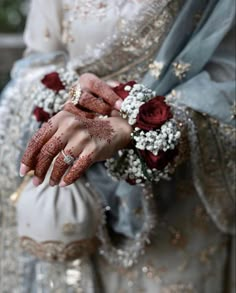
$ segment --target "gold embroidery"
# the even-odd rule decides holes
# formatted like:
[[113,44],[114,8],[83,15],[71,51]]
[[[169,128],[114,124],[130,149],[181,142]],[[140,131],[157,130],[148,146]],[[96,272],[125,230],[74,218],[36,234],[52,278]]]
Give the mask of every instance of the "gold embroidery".
[[151,263],[147,264],[142,267],[142,271],[146,276],[149,279],[153,279],[155,282],[160,283],[163,275],[164,274],[169,270],[165,267],[155,268]]
[[72,31],[72,27],[74,22],[79,19],[85,19],[88,17],[96,17],[100,19],[104,18],[106,15],[108,7],[108,3],[105,3],[108,1],[93,0],[83,1],[79,0],[75,0],[72,5],[70,2],[66,3],[63,4],[64,18],[62,22],[62,41],[65,45],[69,42],[74,42],[74,37]]
[[178,79],[182,80],[186,75],[186,74],[189,70],[191,66],[189,63],[185,63],[181,61],[178,61],[173,63],[173,67],[174,73]]
[[75,233],[76,231],[76,224],[72,223],[66,223],[64,224],[62,229],[64,234],[67,235],[71,235]]
[[163,67],[164,69],[164,64],[163,62],[159,62],[155,61],[149,65],[149,67],[151,75],[153,75],[156,79],[160,79],[159,78],[162,72]]
[[[149,66],[153,59],[165,36],[169,30],[177,14],[182,6],[182,0],[176,0],[172,1],[166,0],[159,1],[155,0],[149,0],[149,4],[145,3],[141,14],[130,20],[121,19],[118,24],[113,36],[108,36],[104,38],[102,42],[91,48],[87,48],[86,52],[76,61],[74,61],[73,66],[76,67],[79,75],[86,72],[92,72],[106,80],[112,79],[120,81],[135,80],[140,81],[143,76],[148,70]],[[72,8],[64,10],[63,23],[63,35],[67,34],[67,38],[73,38],[68,27],[73,25],[74,20],[69,16],[74,13]],[[67,45],[68,40],[64,40]],[[63,39],[66,39],[64,35]]]
[[65,244],[63,242],[55,241],[51,241],[43,242],[39,243],[32,239],[27,237],[21,237],[20,242],[22,248],[32,254],[41,259],[48,261],[56,261],[60,262],[71,261],[94,252],[98,246],[99,243],[97,238],[87,239],[71,242],[73,243]]
[[217,246],[211,245],[213,246],[207,247],[209,248],[203,249],[200,253],[200,257],[199,255],[200,262],[204,263],[205,264],[209,264],[211,259],[213,256],[217,251]]
[[208,231],[208,227],[207,223],[209,223],[209,217],[204,207],[204,206],[199,205],[195,207],[193,214],[194,215],[193,219],[193,223],[194,227],[195,227],[202,230],[203,231],[207,232]]
[[168,227],[168,229],[171,235],[170,241],[171,245],[172,245],[177,248],[184,249],[187,244],[187,240],[185,236],[176,228],[172,226]]

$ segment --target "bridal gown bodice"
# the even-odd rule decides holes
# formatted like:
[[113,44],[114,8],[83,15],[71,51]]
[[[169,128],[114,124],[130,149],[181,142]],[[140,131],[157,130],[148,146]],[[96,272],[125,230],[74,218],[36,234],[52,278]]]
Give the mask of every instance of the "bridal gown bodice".
[[129,80],[133,79],[140,80],[147,70],[163,40],[181,7],[183,1],[179,0],[156,0],[140,1],[136,0],[124,1],[65,1],[53,1],[47,5],[47,10],[42,8],[44,18],[49,21],[42,22],[42,18],[35,13],[31,15],[34,21],[29,21],[29,25],[25,35],[26,43],[29,49],[39,51],[61,50],[68,53],[69,63],[80,74],[84,72],[92,72],[107,79]]

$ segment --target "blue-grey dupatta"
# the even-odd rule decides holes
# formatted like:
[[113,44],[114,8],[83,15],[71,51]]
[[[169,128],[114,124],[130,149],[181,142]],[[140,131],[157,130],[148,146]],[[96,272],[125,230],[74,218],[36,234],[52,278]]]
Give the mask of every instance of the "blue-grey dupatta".
[[[161,62],[165,65],[158,81],[149,71],[144,78],[144,82],[161,94],[168,94],[172,91],[171,95],[175,106],[183,106],[194,111],[188,112],[192,119],[189,123],[189,137],[191,152],[193,176],[195,187],[207,210],[218,227],[225,232],[235,233],[235,170],[234,166],[236,140],[235,125],[235,94],[236,90],[235,77],[235,1],[229,0],[187,1],[170,32],[156,58],[156,62]],[[173,67],[177,64],[187,65],[185,74],[179,76]],[[197,17],[202,17],[195,28],[192,21]]]
[[[143,82],[159,94],[172,96],[173,106],[180,107],[188,112],[189,145],[190,143],[194,185],[208,212],[216,224],[222,231],[234,233],[235,229],[235,202],[234,191],[235,183],[232,173],[232,162],[234,158],[235,140],[235,119],[232,115],[235,91],[235,56],[233,27],[235,22],[235,2],[231,0],[190,0],[185,3],[172,28],[155,58],[155,62],[162,65],[162,69],[158,77],[151,70],[145,75]],[[107,204],[111,207],[111,215],[113,229],[118,232],[130,237],[134,237],[142,227],[142,223],[137,222],[132,212],[134,209],[141,208],[143,204],[143,193],[140,187],[132,187],[125,182],[113,183],[112,188],[104,188],[104,184],[98,184],[97,188],[103,195]],[[87,174],[91,182],[104,182],[105,172],[101,167],[95,165]],[[170,202],[174,192],[173,182],[169,182],[169,187],[164,195]],[[127,202],[125,207],[117,203],[123,199]],[[180,64],[180,70],[175,67]]]

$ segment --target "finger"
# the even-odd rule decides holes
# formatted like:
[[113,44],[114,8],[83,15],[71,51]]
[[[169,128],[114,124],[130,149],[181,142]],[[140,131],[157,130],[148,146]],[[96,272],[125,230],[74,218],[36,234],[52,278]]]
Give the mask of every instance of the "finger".
[[51,137],[56,131],[57,129],[55,125],[54,126],[52,122],[50,119],[47,123],[43,124],[43,125],[34,135],[30,141],[22,158],[21,162],[20,175],[24,176],[29,170],[34,169],[35,166],[37,161],[36,159],[39,152],[42,147]]
[[106,82],[109,86],[113,88],[120,85],[120,82],[113,80],[107,80]]
[[110,87],[109,85],[108,85],[96,76],[92,74],[88,73],[87,74],[83,74],[80,78],[80,83],[82,90],[87,88],[93,93],[104,99],[107,103],[118,110],[121,109],[116,107],[120,107],[123,101],[120,98]]
[[83,152],[76,162],[74,164],[69,170],[67,174],[64,177],[60,184],[60,187],[64,187],[73,183],[81,177],[87,169],[91,166],[94,161],[94,152],[89,152],[91,153],[85,152]]
[[46,174],[53,160],[64,147],[66,143],[66,142],[62,140],[61,136],[56,134],[44,145],[39,154],[37,159],[37,163],[35,169],[35,176],[38,178],[34,178],[33,182],[37,185],[38,185],[43,181]]
[[[81,143],[78,144],[78,138],[77,136],[77,140],[75,143],[73,140],[64,148],[63,153],[61,151],[54,163],[50,178],[50,185],[53,186],[59,183],[71,164],[66,161],[65,156],[71,156],[74,160],[79,157],[79,156],[83,149],[85,145],[85,141],[83,144],[83,137],[81,137]],[[74,162],[72,160],[72,166]],[[73,146],[76,145],[76,147]]]
[[112,110],[111,114],[110,112],[110,117],[121,117],[120,114],[120,112],[116,110]]
[[83,107],[97,113],[104,115],[109,115],[112,110],[110,106],[107,104],[101,99],[94,96],[90,93],[84,90],[79,100],[79,104]]
[[92,119],[96,116],[92,113],[90,113],[82,110],[77,107],[70,102],[64,105],[63,110],[68,112],[77,116],[83,117],[91,119]]
[[64,175],[68,169],[70,165],[65,161],[65,156],[63,155],[70,156],[74,159],[75,157],[74,152],[71,150],[66,150],[65,148],[64,152],[64,155],[61,151],[60,153],[56,159],[53,166],[52,172],[51,172],[49,184],[52,186],[59,184],[59,183]]
[[[61,179],[71,165],[73,165],[73,159],[74,159],[78,158],[81,153],[86,146],[88,142],[88,135],[87,133],[82,131],[83,132],[77,132],[75,136],[71,137],[71,136],[68,137],[69,141],[67,145],[65,146],[64,150],[60,152],[53,165],[53,167],[50,178],[50,185],[53,186],[57,184],[61,181]],[[72,160],[68,162],[65,158],[65,156],[71,156]]]

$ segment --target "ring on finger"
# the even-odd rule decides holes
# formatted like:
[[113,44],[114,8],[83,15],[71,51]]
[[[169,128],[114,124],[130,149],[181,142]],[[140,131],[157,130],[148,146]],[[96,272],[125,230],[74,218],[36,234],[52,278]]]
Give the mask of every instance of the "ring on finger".
[[75,160],[75,158],[73,156],[65,154],[66,153],[62,150],[61,152],[64,158],[64,162],[68,165],[73,165]]
[[75,106],[78,105],[79,101],[80,98],[82,94],[82,90],[80,85],[78,82],[76,85],[72,87],[70,91],[71,101]]

